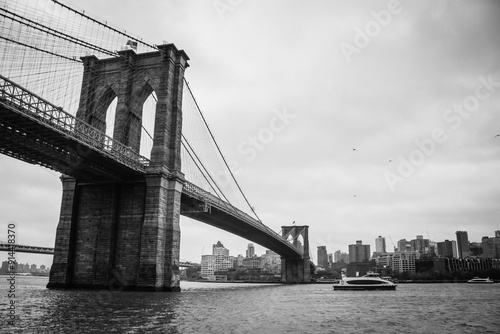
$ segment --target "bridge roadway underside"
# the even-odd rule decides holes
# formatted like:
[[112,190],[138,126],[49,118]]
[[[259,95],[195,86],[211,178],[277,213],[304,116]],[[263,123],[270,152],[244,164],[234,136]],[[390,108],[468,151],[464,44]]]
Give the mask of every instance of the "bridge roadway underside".
[[99,181],[112,180],[116,181],[125,180],[143,179],[142,175],[119,162],[109,154],[103,154],[102,147],[93,147],[79,143],[71,132],[57,131],[45,124],[43,120],[21,114],[14,107],[10,108],[7,103],[3,101],[0,105],[0,153],[4,154],[29,163],[39,165],[85,180]]
[[294,259],[301,259],[301,257],[288,246],[277,241],[275,237],[261,229],[243,222],[242,220],[214,206],[211,207],[209,211],[197,210],[194,208],[201,207],[200,203],[196,204],[197,200],[191,197],[186,194],[182,194],[181,209],[181,215],[191,218],[231,233],[239,236],[250,241],[252,241],[275,252],[285,258]]

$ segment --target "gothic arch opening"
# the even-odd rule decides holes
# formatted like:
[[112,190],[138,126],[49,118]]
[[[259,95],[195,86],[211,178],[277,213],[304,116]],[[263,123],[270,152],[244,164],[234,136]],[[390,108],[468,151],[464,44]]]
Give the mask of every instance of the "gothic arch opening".
[[154,131],[156,110],[157,98],[155,92],[151,90],[150,93],[143,103],[142,118],[141,130],[140,139],[140,147],[139,154],[149,159],[151,155],[151,151],[153,146]]
[[99,130],[106,133],[108,136],[113,137],[113,131],[115,120],[117,100],[116,94],[112,88],[108,86],[95,105],[91,114],[87,116],[88,122],[93,126]]
[[105,132],[107,136],[113,138],[116,115],[117,99],[117,98],[116,95],[110,103],[106,111],[106,115],[105,122],[106,129]]

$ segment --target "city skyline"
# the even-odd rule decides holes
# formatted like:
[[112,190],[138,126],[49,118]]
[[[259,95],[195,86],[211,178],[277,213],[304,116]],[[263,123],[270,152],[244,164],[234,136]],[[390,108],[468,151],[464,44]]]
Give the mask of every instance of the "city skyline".
[[[50,267],[52,264],[52,256],[45,254],[16,253],[16,257],[19,263],[23,263],[32,261],[39,262],[44,265]],[[235,242],[231,242],[231,245],[238,249],[234,256],[245,255],[248,250],[248,245],[252,244],[253,246],[255,255],[264,254],[268,249],[255,243],[249,242],[245,239],[241,238],[241,243]],[[388,242],[388,238],[384,235],[379,235],[370,242],[369,240],[360,240],[365,244],[370,245],[372,255],[376,250],[376,239],[379,237],[385,238],[386,248],[386,252],[393,252],[395,247],[397,249],[397,242],[403,239],[406,239],[410,236],[396,238]],[[213,245],[213,242],[207,242],[203,241],[202,251],[198,257],[190,258],[185,258],[181,256],[181,261],[186,261],[196,263],[200,262],[201,256],[211,254]],[[332,254],[338,251],[344,252],[348,254],[350,244],[355,244],[357,239],[350,243],[333,249],[325,245],[318,245],[315,247],[324,246],[326,247],[327,254]],[[420,235],[433,242],[441,242],[445,240],[452,240],[456,241],[456,232],[450,232],[450,237],[440,240],[429,239],[425,234],[416,234],[408,239],[408,241],[413,239]],[[481,235],[481,237],[476,240],[469,238],[469,243],[476,242],[481,242],[481,238],[486,237],[493,237],[498,229],[488,234]],[[316,249],[311,248],[310,253],[312,256],[313,262],[317,264]],[[0,254],[5,253],[5,257],[8,252],[0,252]],[[31,245],[34,246],[45,246],[47,245]],[[225,241],[219,240],[225,245]],[[244,244],[246,241],[246,248],[244,249]],[[231,250],[232,248],[228,246],[227,249]],[[474,233],[474,235],[479,235],[478,233]],[[245,251],[240,251],[242,248]],[[469,231],[466,232],[470,235]]]
[[[385,234],[388,250],[400,239],[421,235],[432,240],[454,240],[455,231],[468,231],[469,241],[476,241],[498,229],[500,186],[498,175],[500,165],[500,115],[497,109],[500,102],[500,46],[498,42],[500,5],[496,2],[466,2],[352,1],[348,2],[319,1],[313,5],[303,2],[235,3],[226,12],[213,7],[213,3],[176,2],[154,3],[89,0],[74,7],[154,44],[172,42],[190,56],[186,77],[209,124],[248,199],[266,226],[279,233],[282,225],[308,225],[311,254],[319,246],[346,251],[349,244],[361,239],[375,249],[374,238]],[[53,247],[61,200],[61,185],[58,173],[1,155],[0,160],[0,240],[5,234],[8,221],[17,222],[18,243]],[[198,261],[203,251],[211,248],[213,240],[223,240],[227,248],[244,250],[249,241],[181,216],[181,258]],[[254,243],[256,254],[265,249]]]

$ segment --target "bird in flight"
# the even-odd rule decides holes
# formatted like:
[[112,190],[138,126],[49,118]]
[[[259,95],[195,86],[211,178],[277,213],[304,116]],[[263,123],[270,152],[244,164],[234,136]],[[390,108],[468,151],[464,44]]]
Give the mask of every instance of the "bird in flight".
[[353,148],[353,151],[359,151],[355,148]]
[[389,160],[389,162],[392,162],[392,160]]
[[495,138],[500,137],[500,134],[497,134],[496,136],[495,134]]

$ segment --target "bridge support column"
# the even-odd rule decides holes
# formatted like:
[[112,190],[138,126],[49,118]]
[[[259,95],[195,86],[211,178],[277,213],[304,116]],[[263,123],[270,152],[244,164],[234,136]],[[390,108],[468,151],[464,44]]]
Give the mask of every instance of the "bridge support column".
[[147,185],[144,222],[141,233],[141,247],[137,286],[139,290],[160,291],[180,291],[179,253],[180,249],[180,210],[183,181],[182,177],[172,179],[163,174],[158,175],[146,175],[146,181]]
[[310,265],[310,259],[289,259],[281,258],[282,274],[282,282],[290,284],[307,283],[311,282]]
[[57,246],[54,250],[53,263],[51,267],[49,287],[56,286],[63,286],[69,284],[71,281],[72,267],[72,250],[74,231],[72,231],[73,213],[75,202],[75,195],[76,181],[74,178],[61,176],[63,190],[60,217],[56,233],[56,239],[55,243]]

